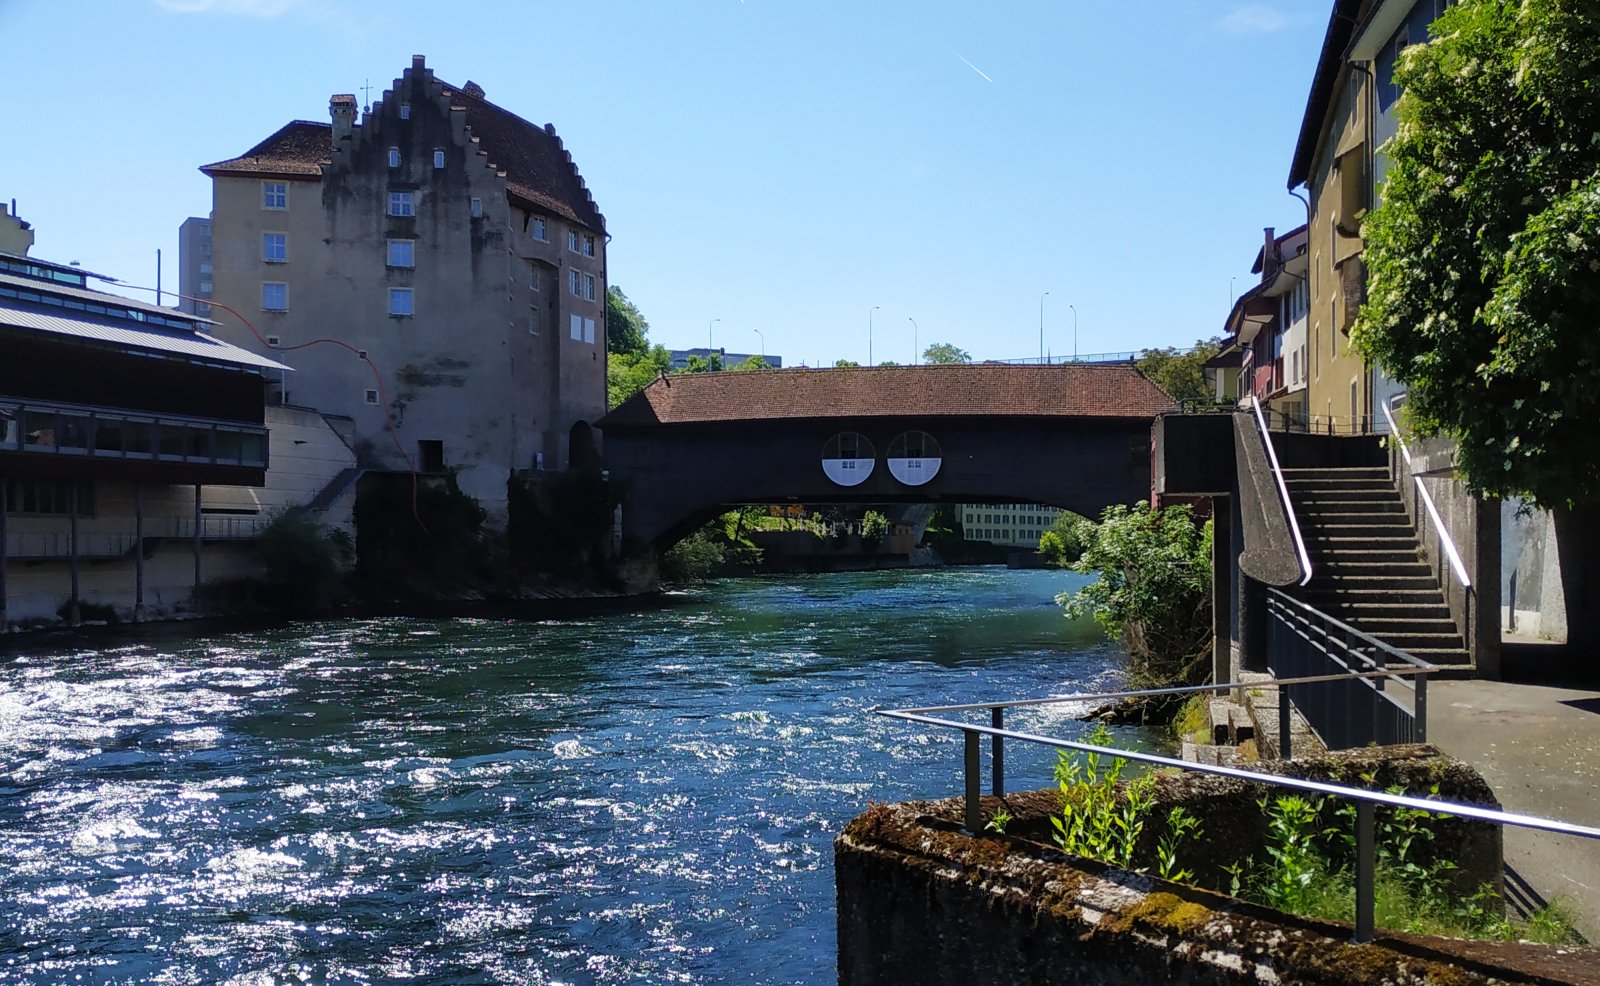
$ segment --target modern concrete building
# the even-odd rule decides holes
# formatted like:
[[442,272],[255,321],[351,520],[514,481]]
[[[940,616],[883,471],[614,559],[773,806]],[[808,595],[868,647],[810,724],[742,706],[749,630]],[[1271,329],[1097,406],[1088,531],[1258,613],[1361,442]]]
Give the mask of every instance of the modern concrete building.
[[213,245],[211,220],[207,217],[189,217],[179,226],[179,309],[190,314],[209,318],[212,314],[212,306],[208,303],[213,293],[213,278],[212,251]]
[[670,350],[671,367],[676,370],[686,369],[690,359],[696,357],[704,361],[715,355],[720,360],[723,369],[734,369],[754,358],[763,359],[770,368],[783,368],[782,356],[767,354],[730,353],[722,348],[712,349],[702,347],[679,350]]
[[0,626],[55,621],[99,604],[126,620],[192,608],[194,591],[205,582],[255,573],[257,565],[248,545],[278,507],[313,504],[334,524],[349,527],[349,482],[354,476],[354,456],[328,421],[310,411],[265,405],[266,378],[288,367],[212,337],[208,322],[165,308],[88,289],[86,271],[14,254],[0,253],[0,443]]
[[539,127],[488,101],[481,86],[444,84],[418,57],[359,121],[354,96],[333,95],[328,123],[293,120],[238,157],[202,167],[213,183],[214,298],[249,317],[251,327],[221,313],[218,334],[256,353],[293,349],[295,369],[278,399],[350,418],[362,468],[377,471],[455,472],[461,488],[493,512],[503,511],[511,473],[593,461],[598,451],[589,423],[605,411],[606,234],[603,217],[552,126]]
[[1061,513],[1060,508],[1035,504],[966,504],[961,507],[964,538],[971,541],[987,541],[997,545],[1034,549],[1038,547],[1040,537],[1049,530]]

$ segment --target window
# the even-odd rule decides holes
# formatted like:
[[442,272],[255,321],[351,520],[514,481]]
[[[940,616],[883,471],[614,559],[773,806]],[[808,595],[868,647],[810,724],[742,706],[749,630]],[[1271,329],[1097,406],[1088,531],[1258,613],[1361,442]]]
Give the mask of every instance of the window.
[[379,397],[377,389],[366,389],[364,392],[364,400],[366,404],[376,406],[379,402]]
[[583,318],[583,342],[590,344],[595,344],[595,321],[591,318]]
[[266,311],[287,311],[287,284],[283,282],[262,282],[262,309]]
[[388,314],[397,317],[408,317],[414,315],[414,303],[413,288],[389,288],[389,295]]
[[529,306],[529,314],[528,331],[530,335],[536,335],[540,334],[541,322],[540,309],[536,306]]
[[481,218],[483,214],[482,200],[478,197],[472,197],[470,201],[470,214],[472,218]]
[[541,280],[542,280],[540,268],[537,264],[530,264],[530,276],[529,285],[532,292],[542,292]]
[[400,167],[400,152],[398,148],[392,146],[388,148],[387,157],[388,167],[392,169]]
[[267,232],[262,234],[262,258],[264,262],[273,263],[283,263],[287,261],[286,250],[287,234]]
[[532,221],[532,230],[534,239],[543,242],[548,242],[548,228],[547,220],[542,217],[534,217]]
[[569,269],[568,274],[569,292],[575,296],[581,296],[580,273],[575,269]]
[[201,281],[199,285],[199,293],[204,296],[210,296],[213,290],[213,282],[209,281]]
[[576,341],[581,341],[583,337],[582,317],[574,314],[570,316],[570,328],[571,338]]
[[408,239],[388,239],[387,244],[387,251],[386,266],[393,268],[414,268],[414,249],[415,241]]
[[596,298],[596,279],[592,274],[582,273],[582,295],[585,300],[594,301]]
[[445,470],[444,444],[442,440],[418,440],[418,467],[420,471],[427,473],[441,473]]
[[212,274],[212,265],[208,263],[203,263],[199,265],[199,272],[202,274]]
[[264,182],[262,186],[263,192],[263,208],[273,210],[287,210],[287,183]]
[[402,102],[400,105],[400,119],[405,120],[409,120],[411,117],[411,108],[409,102]]
[[569,230],[567,234],[567,246],[569,251],[574,252],[579,252],[579,241],[577,231]]
[[269,347],[278,347],[280,344],[280,337],[276,335],[269,335],[265,337],[266,343]]
[[414,192],[410,191],[390,191],[388,195],[388,215],[392,217],[413,217],[415,213]]
[[433,165],[435,169],[441,169],[445,167],[445,150],[436,148],[433,152]]
[[73,507],[73,493],[77,498],[77,514],[81,517],[91,517],[95,515],[94,484],[90,481],[69,481],[38,479],[4,479],[6,495],[6,514],[71,514]]
[[595,256],[595,236],[586,234],[582,238],[582,251],[585,256],[591,257]]

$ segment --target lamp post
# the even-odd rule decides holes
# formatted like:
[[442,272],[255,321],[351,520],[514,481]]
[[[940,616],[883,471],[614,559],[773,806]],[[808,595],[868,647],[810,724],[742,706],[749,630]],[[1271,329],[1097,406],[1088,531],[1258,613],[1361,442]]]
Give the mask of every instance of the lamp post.
[[1074,345],[1073,354],[1074,362],[1076,362],[1078,357],[1078,320],[1075,305],[1069,304],[1069,308],[1072,312],[1073,316],[1073,335]]
[[720,318],[712,318],[708,324],[708,342],[706,362],[707,364],[707,371],[711,372],[711,360],[713,351],[712,342],[712,329],[715,323],[720,321]]
[[916,321],[913,317],[908,316],[908,320],[912,323],[914,331],[914,340],[913,365],[919,365],[920,355],[918,347],[918,327]]
[[1051,292],[1046,291],[1041,295],[1040,302],[1039,337],[1040,349],[1040,358],[1041,364],[1043,364],[1045,355],[1044,340],[1044,313],[1045,299]]
[[764,335],[760,329],[753,329],[760,339],[760,352],[763,363],[765,362]]
[[872,342],[873,314],[882,306],[874,306],[869,311],[869,334],[868,338],[869,346],[869,357],[867,366],[873,366],[872,351]]

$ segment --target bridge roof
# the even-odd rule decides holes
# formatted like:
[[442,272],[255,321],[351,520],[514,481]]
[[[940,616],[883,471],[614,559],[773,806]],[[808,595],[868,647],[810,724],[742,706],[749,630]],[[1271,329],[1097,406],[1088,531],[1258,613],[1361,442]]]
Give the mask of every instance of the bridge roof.
[[604,429],[782,419],[986,416],[991,417],[1147,419],[1177,406],[1170,397],[1129,365],[1050,365],[960,364],[931,366],[777,370],[682,374],[661,378],[602,418],[598,425]]

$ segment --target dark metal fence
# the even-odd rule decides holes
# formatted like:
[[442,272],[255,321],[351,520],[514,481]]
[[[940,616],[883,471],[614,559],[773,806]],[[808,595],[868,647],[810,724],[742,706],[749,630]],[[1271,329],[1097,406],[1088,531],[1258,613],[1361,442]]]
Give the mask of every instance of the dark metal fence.
[[[1269,667],[1279,680],[1331,675],[1331,680],[1284,687],[1280,708],[1279,739],[1281,756],[1292,756],[1289,711],[1293,704],[1329,750],[1426,741],[1427,677],[1438,667],[1417,659],[1278,590],[1268,588],[1267,650]],[[1355,676],[1386,670],[1403,672],[1387,675]]]

